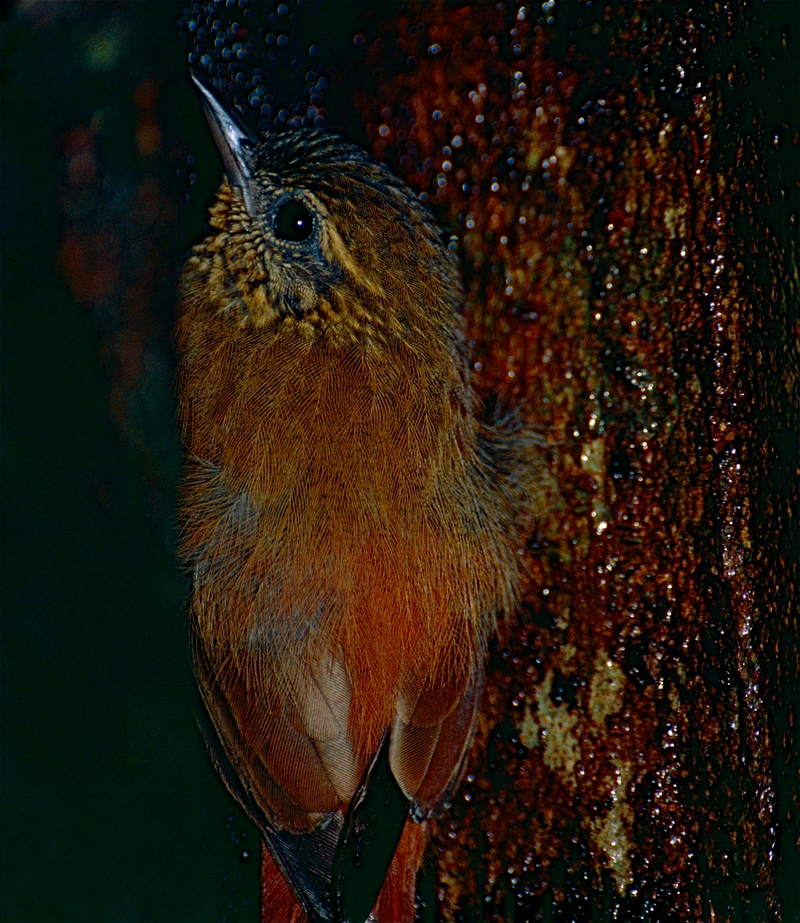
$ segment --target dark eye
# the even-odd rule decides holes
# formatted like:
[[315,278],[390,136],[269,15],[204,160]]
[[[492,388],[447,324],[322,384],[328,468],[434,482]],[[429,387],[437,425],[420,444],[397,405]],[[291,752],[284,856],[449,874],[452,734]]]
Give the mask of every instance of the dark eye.
[[282,240],[294,242],[301,242],[306,240],[312,235],[314,228],[314,216],[302,201],[298,199],[289,199],[279,206],[274,216],[273,229],[276,237]]

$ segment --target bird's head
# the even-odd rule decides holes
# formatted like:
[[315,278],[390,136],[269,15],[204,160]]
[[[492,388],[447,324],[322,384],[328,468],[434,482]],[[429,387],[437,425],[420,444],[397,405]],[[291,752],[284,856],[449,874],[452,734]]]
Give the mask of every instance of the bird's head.
[[299,129],[270,133],[259,139],[236,112],[224,105],[195,75],[205,112],[227,173],[211,211],[212,235],[195,250],[194,259],[201,276],[216,273],[221,284],[210,288],[226,293],[217,308],[241,327],[295,328],[309,337],[380,342],[401,339],[409,344],[432,335],[450,339],[457,322],[461,291],[456,259],[418,197],[386,168],[356,146],[319,129]]

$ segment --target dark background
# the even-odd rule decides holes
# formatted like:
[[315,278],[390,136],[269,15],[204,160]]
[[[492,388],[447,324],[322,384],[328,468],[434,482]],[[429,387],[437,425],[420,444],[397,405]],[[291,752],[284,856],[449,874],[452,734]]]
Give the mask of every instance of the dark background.
[[[258,842],[255,829],[239,812],[211,767],[194,715],[199,712],[184,627],[185,582],[174,561],[173,507],[181,453],[173,422],[173,364],[170,339],[175,275],[181,254],[198,234],[219,169],[187,71],[188,38],[177,23],[182,7],[173,3],[32,3],[16,4],[2,23],[2,309],[2,590],[3,818],[2,917],[8,921],[230,921],[258,919]],[[204,163],[189,201],[191,153]],[[147,146],[147,118],[161,137],[154,150]]]
[[[191,672],[184,617],[188,586],[175,560],[175,501],[182,454],[174,422],[174,360],[171,335],[177,274],[183,254],[200,235],[221,167],[187,71],[190,62],[207,79],[237,56],[259,65],[269,92],[262,101],[236,96],[261,127],[315,122],[310,97],[327,89],[318,122],[328,116],[363,144],[363,131],[344,92],[317,79],[335,65],[346,72],[359,24],[374,4],[344,3],[62,2],[29,0],[3,5],[2,20],[2,887],[2,919],[9,921],[251,921],[259,918],[259,840],[256,829],[237,807],[214,772],[195,720],[202,709]],[[236,48],[237,21],[248,25],[252,45]],[[377,14],[397,7],[378,4]]]

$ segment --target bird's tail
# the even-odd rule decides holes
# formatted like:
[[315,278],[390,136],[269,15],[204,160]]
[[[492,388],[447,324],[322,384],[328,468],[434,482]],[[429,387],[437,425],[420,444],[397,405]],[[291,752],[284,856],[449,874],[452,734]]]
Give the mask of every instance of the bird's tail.
[[262,903],[262,923],[308,923],[307,917],[294,895],[286,880],[277,865],[265,843],[262,843],[261,881]]
[[372,916],[376,923],[413,923],[415,916],[415,901],[417,872],[421,864],[427,837],[428,822],[418,823],[407,820]]
[[[413,923],[415,916],[415,901],[417,872],[421,863],[427,838],[427,822],[418,824],[409,820],[406,824],[379,897],[370,919],[374,923]],[[262,897],[262,923],[308,923],[307,918],[265,844],[262,851],[261,881]]]

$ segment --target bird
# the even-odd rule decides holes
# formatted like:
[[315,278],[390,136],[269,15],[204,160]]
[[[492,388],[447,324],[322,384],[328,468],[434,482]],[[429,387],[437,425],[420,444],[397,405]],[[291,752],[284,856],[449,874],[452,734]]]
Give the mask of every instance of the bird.
[[464,329],[462,282],[457,257],[419,196],[362,148],[323,128],[284,128],[259,134],[193,71],[205,115],[225,170],[202,237],[190,251],[181,270],[176,328],[178,415],[185,451],[180,504],[180,554],[190,576],[189,618],[195,674],[208,717],[209,751],[228,788],[260,828],[265,846],[262,862],[263,920],[311,923],[409,923],[414,917],[416,880],[433,820],[454,795],[474,735],[483,686],[486,652],[500,620],[509,618],[519,600],[526,508],[531,502],[531,444],[518,415],[496,412],[477,396]]

